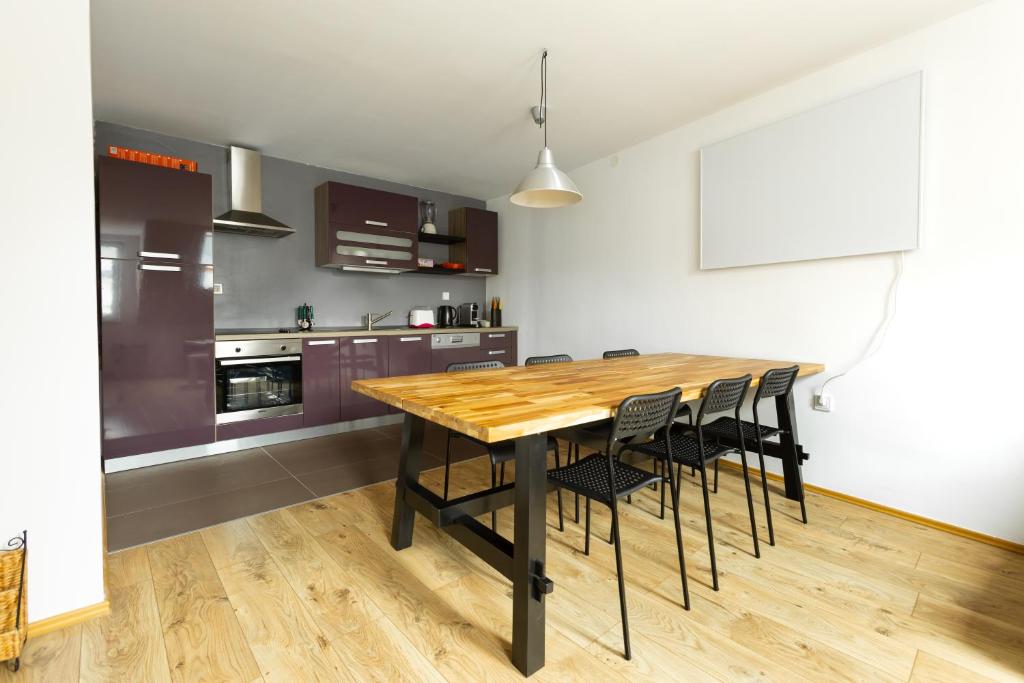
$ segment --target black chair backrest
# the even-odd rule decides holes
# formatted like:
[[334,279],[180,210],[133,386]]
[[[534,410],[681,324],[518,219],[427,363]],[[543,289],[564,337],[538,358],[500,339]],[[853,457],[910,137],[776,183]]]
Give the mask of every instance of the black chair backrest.
[[641,355],[636,349],[622,349],[620,350],[611,350],[603,352],[603,359],[607,359],[623,357],[632,357]]
[[792,390],[799,371],[799,365],[789,367],[769,370],[762,376],[755,394],[755,404],[762,399],[785,395],[789,394]]
[[554,355],[528,357],[525,362],[525,366],[571,362],[573,361],[572,357],[566,354],[556,354]]
[[663,430],[667,432],[673,423],[680,401],[681,389],[675,388],[664,392],[631,396],[622,401],[617,409],[609,439],[609,451],[615,442],[638,436],[646,437]]
[[491,360],[487,361],[467,362],[460,362],[449,364],[446,369],[446,372],[459,372],[476,370],[505,368],[505,364],[500,361],[496,360]]
[[716,380],[710,384],[699,409],[696,423],[699,427],[706,415],[730,411],[735,411],[738,418],[738,412],[752,381],[752,376],[748,374],[737,378]]

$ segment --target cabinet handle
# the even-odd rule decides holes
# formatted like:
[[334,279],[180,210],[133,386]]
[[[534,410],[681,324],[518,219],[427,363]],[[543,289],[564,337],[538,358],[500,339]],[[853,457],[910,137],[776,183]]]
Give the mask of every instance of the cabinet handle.
[[180,254],[173,253],[142,251],[138,251],[138,256],[142,258],[154,258],[163,259],[180,260]]
[[309,341],[306,343],[310,346],[325,345],[333,345],[337,342],[333,340],[323,340]]
[[367,339],[366,338],[362,339],[357,339],[353,340],[353,344],[357,344],[375,343],[379,340],[376,338],[371,338]]
[[363,221],[367,225],[382,227],[387,227],[389,226],[388,222],[372,220],[367,220]]
[[251,364],[256,365],[301,361],[301,356],[296,355],[294,356],[280,356],[265,358],[252,358],[236,359],[218,360],[217,362],[223,366],[231,366]]
[[139,267],[140,270],[151,271],[157,271],[180,272],[182,267],[178,266],[145,264],[141,264]]
[[385,266],[389,265],[388,261],[384,260],[378,260],[366,259],[364,263],[371,265],[381,265]]
[[506,353],[506,351],[504,350],[490,350],[489,352],[488,350],[488,355],[502,355]]
[[474,272],[478,272],[491,273],[493,269],[485,268],[474,268]]
[[413,336],[411,337],[401,337],[399,342],[411,342],[420,341],[424,338],[421,336]]
[[504,333],[490,333],[492,334],[487,334],[488,338],[503,338],[507,335]]

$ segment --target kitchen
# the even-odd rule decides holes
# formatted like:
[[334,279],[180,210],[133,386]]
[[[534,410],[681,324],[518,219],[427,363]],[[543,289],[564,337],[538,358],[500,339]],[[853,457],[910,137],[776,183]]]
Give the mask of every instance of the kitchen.
[[[100,255],[122,255],[100,259],[104,410],[104,464],[107,475],[107,538],[112,551],[390,478],[393,470],[344,445],[368,440],[330,436],[358,430],[393,438],[400,414],[350,390],[353,379],[444,371],[451,363],[493,359],[516,364],[516,326],[490,325],[501,318],[496,295],[485,310],[484,277],[498,273],[497,220],[478,200],[388,183],[263,156],[252,150],[214,146],[102,122],[96,124]],[[197,161],[198,174],[111,157],[111,150],[142,150]],[[288,442],[319,438],[302,449],[333,450],[333,455],[289,470]],[[399,241],[398,259],[381,260],[397,250],[374,251],[374,238]],[[244,478],[218,477],[215,473],[240,469],[252,465]],[[340,228],[360,242],[328,242]],[[359,257],[330,256],[353,244]],[[341,211],[355,205],[367,215],[348,216]],[[462,272],[439,267],[460,262]],[[157,215],[165,205],[179,213]],[[180,226],[197,225],[190,235]]]
[[5,375],[0,546],[0,680],[235,681],[728,680],[1020,680],[1024,670],[1024,517],[1020,436],[949,416],[954,386],[982,397],[986,424],[1015,424],[1022,320],[1005,312],[1006,293],[1020,289],[1023,6],[1012,0],[864,0],[682,3],[486,2],[361,3],[345,0],[202,2],[92,0],[87,3],[8,3],[0,7],[4,209]]

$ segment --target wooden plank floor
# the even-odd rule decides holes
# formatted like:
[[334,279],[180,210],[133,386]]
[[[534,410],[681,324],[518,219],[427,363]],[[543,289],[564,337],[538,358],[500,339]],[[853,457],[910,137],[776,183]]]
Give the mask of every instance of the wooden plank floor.
[[[623,660],[612,547],[606,543],[609,513],[595,504],[591,557],[583,556],[583,528],[567,520],[566,533],[558,533],[554,492],[549,496],[548,572],[557,586],[548,600],[547,663],[535,680],[634,681],[638,680],[923,681],[1024,680],[1024,557],[811,493],[808,499],[809,526],[798,523],[798,507],[773,486],[777,546],[768,547],[762,507],[757,508],[762,535],[762,559],[753,559],[742,480],[737,472],[723,469],[721,490],[712,500],[722,591],[712,592],[699,487],[687,476],[683,496],[684,539],[693,610],[682,610],[671,521],[656,518],[656,495],[646,490],[622,507],[623,549],[634,660]],[[0,681],[250,681],[263,680],[442,681],[523,680],[507,660],[511,637],[510,583],[419,517],[413,547],[397,554],[388,545],[393,483],[385,482],[110,555],[109,586],[112,611],[108,617],[29,641],[20,674],[0,673]],[[483,486],[489,478],[486,458],[456,464],[452,477],[455,496]],[[502,532],[511,538],[511,510],[498,513]],[[438,488],[441,470],[424,474],[425,484]]]

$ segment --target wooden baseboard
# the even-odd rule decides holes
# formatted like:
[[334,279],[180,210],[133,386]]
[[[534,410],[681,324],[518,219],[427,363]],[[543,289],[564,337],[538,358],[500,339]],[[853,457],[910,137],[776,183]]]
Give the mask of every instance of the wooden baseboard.
[[[805,490],[836,499],[902,519],[1014,552],[1024,554],[1024,545],[1004,539],[911,513],[850,495],[811,484],[805,483]],[[738,470],[742,470],[742,464],[723,459],[723,465]],[[784,476],[771,472],[767,472],[768,479],[779,481],[784,481]],[[759,470],[752,467],[747,468],[752,474],[759,475]]]
[[28,638],[34,638],[109,614],[110,608],[109,599],[98,603],[64,613],[58,614],[48,618],[29,623],[28,628]]

